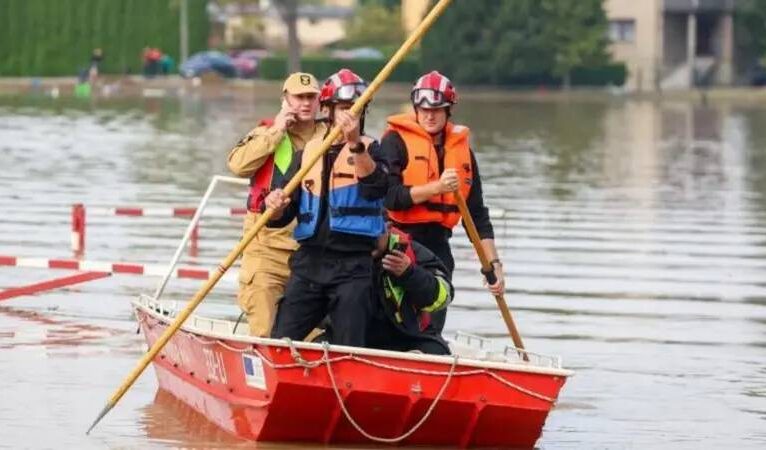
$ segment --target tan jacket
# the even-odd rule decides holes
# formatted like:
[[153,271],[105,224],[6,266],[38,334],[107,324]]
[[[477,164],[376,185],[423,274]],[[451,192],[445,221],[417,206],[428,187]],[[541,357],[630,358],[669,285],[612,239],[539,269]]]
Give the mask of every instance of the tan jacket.
[[[284,131],[263,126],[259,126],[252,130],[228,153],[228,167],[236,176],[248,178],[252,177],[256,172],[266,161],[269,155],[274,152],[284,136]],[[274,229],[263,227],[245,251],[247,253],[254,252],[263,247],[288,250],[295,250],[298,246],[292,236],[296,224],[294,222],[283,228]],[[321,139],[326,132],[326,125],[322,123],[317,123],[314,129],[301,134],[295,133],[290,130],[287,131],[295,149],[302,149],[308,141],[317,137]],[[243,228],[244,234],[255,222],[259,215],[248,211]]]

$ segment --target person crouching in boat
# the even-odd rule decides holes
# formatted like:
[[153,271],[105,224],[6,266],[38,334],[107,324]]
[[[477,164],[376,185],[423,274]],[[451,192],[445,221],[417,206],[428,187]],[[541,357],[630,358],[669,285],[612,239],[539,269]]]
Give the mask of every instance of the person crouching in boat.
[[449,346],[431,322],[431,314],[446,309],[452,299],[454,291],[443,263],[426,247],[411,239],[409,235],[391,226],[389,232],[379,239],[378,247],[375,252],[376,268],[374,278],[374,292],[378,300],[368,332],[367,347],[398,351],[418,351],[429,354],[449,354]]
[[[229,153],[228,166],[235,175],[250,178],[250,189],[243,229],[245,233],[252,227],[264,209],[264,199],[272,188],[282,186],[288,169],[296,157],[296,152],[301,151],[309,140],[322,137],[326,131],[326,124],[315,121],[319,106],[318,96],[320,92],[318,83],[313,75],[306,73],[294,73],[287,78],[283,85],[281,109],[273,120],[263,120],[260,125],[247,134]],[[238,304],[247,317],[251,335],[266,337],[270,334],[276,312],[276,303],[283,293],[289,273],[288,258],[298,246],[292,235],[295,225],[293,221],[276,228],[263,227],[244,250],[239,277]]]
[[[385,203],[389,217],[393,224],[430,250],[446,265],[450,278],[454,268],[454,260],[449,243],[453,228],[461,218],[453,192],[459,191],[463,194],[482,241],[482,245],[492,262],[498,281],[488,288],[495,295],[504,292],[504,278],[502,268],[494,242],[494,236],[488,208],[484,205],[481,180],[474,154],[470,147],[470,130],[465,126],[453,124],[450,120],[453,105],[457,102],[456,90],[448,78],[435,70],[419,78],[411,90],[412,113],[388,116],[388,127],[381,141],[381,150],[389,163],[389,189]],[[446,309],[433,315],[434,326],[441,332],[446,318]]]
[[[349,70],[343,69],[330,77],[323,86],[319,99],[332,125],[339,124],[343,136],[324,154],[303,179],[300,187],[288,198],[282,190],[276,189],[266,197],[266,204],[275,210],[273,224],[280,227],[296,218],[298,222],[294,235],[300,246],[290,259],[291,274],[278,310],[272,337],[302,340],[328,315],[333,327],[333,344],[365,346],[367,325],[372,310],[372,251],[385,228],[382,213],[387,186],[386,168],[384,160],[375,160],[377,142],[363,134],[365,111],[357,119],[348,110],[366,88],[364,80]],[[310,141],[290,171],[291,177],[321,146],[321,138]]]

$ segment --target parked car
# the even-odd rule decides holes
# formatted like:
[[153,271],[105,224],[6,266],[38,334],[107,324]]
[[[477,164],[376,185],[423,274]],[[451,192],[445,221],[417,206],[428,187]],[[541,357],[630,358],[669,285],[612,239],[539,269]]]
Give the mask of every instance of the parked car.
[[184,63],[179,67],[179,72],[183,77],[188,78],[196,77],[208,72],[215,72],[225,77],[235,77],[237,74],[237,70],[232,58],[225,54],[217,51],[206,51],[200,52],[193,55]]
[[269,50],[257,49],[246,50],[234,51],[230,53],[232,59],[237,71],[238,76],[244,78],[252,78],[256,76],[260,59],[270,55]]
[[358,47],[360,48],[334,50],[331,54],[332,57],[340,59],[383,59],[384,57],[383,53],[379,50],[371,47]]

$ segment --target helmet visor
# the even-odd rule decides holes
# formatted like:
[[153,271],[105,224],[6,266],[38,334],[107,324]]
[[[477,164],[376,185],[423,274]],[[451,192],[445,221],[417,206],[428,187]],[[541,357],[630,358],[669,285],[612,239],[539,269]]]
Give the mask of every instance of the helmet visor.
[[366,84],[362,83],[356,83],[354,84],[348,84],[340,86],[335,92],[333,97],[333,101],[337,101],[350,102],[355,100],[362,95],[366,88]]
[[412,92],[411,97],[412,103],[416,106],[437,108],[449,106],[451,104],[446,100],[443,92],[432,89],[418,89]]

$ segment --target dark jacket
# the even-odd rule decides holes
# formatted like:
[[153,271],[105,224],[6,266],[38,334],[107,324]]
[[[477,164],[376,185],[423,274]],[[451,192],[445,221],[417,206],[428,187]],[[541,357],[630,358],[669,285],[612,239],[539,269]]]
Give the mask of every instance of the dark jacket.
[[[420,350],[426,353],[449,354],[449,347],[440,334],[430,322],[430,313],[447,308],[453,297],[454,290],[449,280],[445,266],[429,249],[413,240],[410,244],[416,261],[398,278],[384,271],[378,259],[375,263],[373,287],[377,302],[373,316],[373,322],[368,328],[368,347],[403,351]],[[391,286],[400,290],[400,303],[398,303],[392,291]]]

